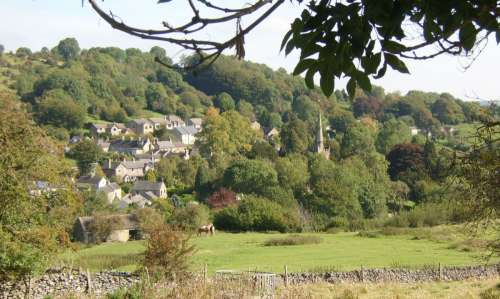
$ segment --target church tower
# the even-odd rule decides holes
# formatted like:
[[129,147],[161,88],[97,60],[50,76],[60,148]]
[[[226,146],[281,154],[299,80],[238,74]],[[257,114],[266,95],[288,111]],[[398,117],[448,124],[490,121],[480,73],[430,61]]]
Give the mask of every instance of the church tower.
[[318,126],[318,130],[316,138],[316,152],[322,155],[327,159],[331,158],[330,157],[330,153],[329,149],[325,148],[324,144],[324,140],[322,124],[322,119],[321,110],[319,113]]

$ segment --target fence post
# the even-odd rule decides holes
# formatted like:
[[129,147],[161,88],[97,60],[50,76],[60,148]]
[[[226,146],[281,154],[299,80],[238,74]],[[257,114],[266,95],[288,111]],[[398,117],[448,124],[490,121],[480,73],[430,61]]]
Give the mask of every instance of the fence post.
[[439,262],[438,266],[439,268],[439,280],[441,281],[443,278],[443,271],[441,263]]
[[207,281],[208,275],[207,271],[208,273],[207,268],[207,264],[205,264],[204,267],[204,273],[203,271],[204,277],[204,282],[206,285]]
[[361,278],[361,282],[364,282],[364,268],[362,264],[361,266],[361,276],[360,274]]
[[285,277],[284,282],[285,280],[285,285],[287,288],[289,283],[288,278],[288,268],[286,264],[284,269],[285,271]]
[[91,294],[92,292],[92,284],[90,272],[87,268],[86,274],[87,280],[87,294]]

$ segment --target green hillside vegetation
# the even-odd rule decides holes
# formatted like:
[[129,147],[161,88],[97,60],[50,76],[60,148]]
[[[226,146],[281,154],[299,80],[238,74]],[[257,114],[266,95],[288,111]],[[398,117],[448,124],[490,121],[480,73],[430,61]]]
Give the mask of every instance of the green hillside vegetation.
[[[196,149],[188,160],[175,156],[160,159],[153,170],[145,175],[148,180],[163,180],[167,185],[170,198],[153,201],[152,210],[133,207],[123,210],[92,193],[67,194],[51,198],[34,210],[64,211],[63,205],[69,203],[70,212],[41,217],[37,229],[57,228],[61,235],[49,237],[70,246],[72,223],[76,216],[148,212],[159,217],[150,217],[192,233],[201,225],[213,222],[218,230],[230,232],[275,232],[287,233],[346,232],[338,235],[324,235],[325,241],[319,244],[294,246],[298,258],[310,247],[312,256],[323,254],[339,266],[354,267],[354,257],[337,262],[329,246],[337,241],[342,252],[366,248],[362,243],[372,243],[377,252],[358,252],[356,258],[364,256],[367,266],[389,265],[394,262],[421,264],[424,258],[436,253],[436,262],[463,264],[471,262],[476,253],[456,249],[469,248],[468,244],[436,244],[427,236],[421,241],[411,241],[404,237],[383,234],[385,228],[407,229],[461,223],[470,219],[471,207],[455,203],[467,195],[454,178],[464,174],[456,170],[453,158],[456,150],[467,151],[475,141],[467,138],[481,121],[499,119],[499,107],[481,107],[475,103],[460,101],[449,94],[411,91],[406,94],[386,93],[382,87],[374,87],[370,93],[357,88],[352,100],[340,89],[327,99],[318,89],[307,89],[302,77],[293,77],[282,69],[275,71],[263,65],[223,57],[206,69],[193,73],[165,68],[154,62],[154,56],[169,60],[163,49],[156,47],[147,53],[136,49],[100,48],[80,49],[77,41],[70,38],[62,41],[52,49],[45,48],[37,52],[24,48],[0,56],[2,99],[20,111],[5,110],[6,117],[15,119],[22,113],[22,125],[43,134],[43,144],[57,140],[60,148],[69,146],[65,161],[60,150],[58,162],[64,162],[64,180],[88,173],[93,162],[103,163],[108,159],[130,159],[134,157],[112,153],[103,153],[91,139],[68,145],[69,136],[89,136],[89,122],[127,122],[131,119],[175,114],[186,120],[191,117],[203,117],[202,131],[197,135]],[[249,240],[237,239],[243,235],[217,234],[220,245],[209,239],[195,239],[200,251],[196,258],[200,264],[211,260],[212,267],[250,267],[237,257],[257,251],[255,266],[260,267],[267,252],[287,257],[270,266],[274,271],[291,261],[280,246],[262,247],[265,235],[255,234],[256,240],[248,251],[240,246]],[[204,256],[200,253],[226,243],[231,239],[241,243],[233,253],[235,264],[226,263],[223,256]],[[114,243],[80,251],[77,255],[95,250],[95,257],[88,262],[104,263],[115,254]],[[130,265],[126,259],[140,260],[140,244],[130,243],[130,250],[118,251],[132,255],[118,257],[118,266]],[[41,176],[24,177],[24,167],[12,169],[6,163],[5,170],[22,173],[23,182],[14,182],[24,187],[23,196],[28,199],[28,185]],[[403,249],[402,260],[392,261],[383,254],[390,241]],[[31,244],[18,240],[7,230],[3,237],[16,246]],[[11,149],[7,154],[23,162],[27,153]],[[487,176],[489,192],[494,196],[494,180]],[[13,125],[4,133],[21,138]],[[6,184],[6,199],[18,197]],[[169,132],[161,132],[149,137],[168,139]],[[15,268],[18,274],[31,273],[33,268]],[[314,267],[323,263],[318,257],[305,266]],[[15,264],[17,258],[9,253],[6,265]],[[57,251],[54,246],[46,250],[42,245],[41,255]],[[368,239],[348,232],[367,231]],[[193,60],[187,57],[178,63],[187,67]],[[121,184],[124,191],[130,190],[131,185],[109,178]],[[264,136],[272,128],[278,131],[273,137]],[[497,214],[494,200],[488,206]],[[108,254],[99,251],[106,246],[110,248]],[[254,120],[264,129],[254,129]],[[497,147],[487,147],[494,155]],[[77,164],[79,173],[70,168]],[[422,249],[414,248],[419,244],[425,244]],[[95,171],[103,176],[101,167]]]
[[[347,270],[358,269],[362,266],[367,268],[380,267],[415,267],[443,265],[467,265],[485,263],[482,257],[484,247],[473,247],[471,242],[464,242],[467,238],[460,232],[460,228],[442,227],[431,230],[412,230],[390,235],[359,234],[355,233],[323,234],[305,234],[301,236],[313,236],[322,240],[318,243],[288,246],[266,246],[267,240],[279,238],[287,238],[288,234],[281,235],[258,233],[247,233],[235,234],[219,233],[212,237],[195,237],[191,240],[196,246],[197,250],[192,260],[192,269],[199,272],[206,264],[210,273],[221,269],[270,271],[279,273],[283,272],[286,264],[291,272],[310,271]],[[61,256],[61,261],[68,265],[85,268],[95,271],[103,269],[134,270],[140,262],[142,253],[145,249],[142,240],[125,243],[104,244],[88,248],[84,248],[76,252],[67,252]],[[484,245],[485,241],[476,240],[475,243]],[[488,263],[494,263],[499,259],[493,258]]]
[[[102,48],[80,49],[77,40],[68,37],[52,49],[45,48],[36,53],[22,47],[15,53],[4,53],[1,59],[5,81],[14,90],[38,123],[52,136],[66,142],[69,136],[87,134],[88,122],[126,122],[130,119],[175,114],[183,118],[204,117],[204,124],[196,145],[200,154],[186,161],[175,157],[160,160],[152,178],[165,181],[171,191],[185,201],[194,200],[213,208],[208,215],[220,229],[235,231],[314,231],[332,229],[356,230],[380,225],[387,221],[387,214],[399,215],[390,222],[400,225],[425,226],[462,221],[464,214],[460,207],[441,204],[455,199],[454,188],[446,178],[450,175],[452,149],[465,150],[471,145],[468,138],[477,122],[498,117],[499,107],[484,108],[475,103],[460,101],[449,94],[411,91],[406,94],[388,93],[376,85],[370,93],[358,89],[352,100],[340,89],[327,99],[318,89],[307,89],[303,78],[292,76],[282,69],[274,71],[267,66],[225,57],[205,69],[195,72],[184,72],[166,68],[153,61],[155,57],[170,61],[163,49],[156,47],[145,53],[137,49]],[[280,133],[265,141],[262,133],[251,128],[251,121],[258,121],[265,131],[275,127]],[[166,220],[179,224],[175,214],[183,215],[183,210],[162,209]],[[219,191],[225,189],[242,195],[243,200],[238,203]],[[318,153],[318,134],[325,136],[323,145],[330,158]],[[103,212],[104,204],[89,208],[86,213]],[[98,160],[118,157],[95,152]],[[189,66],[193,58],[186,57],[179,64]],[[322,130],[319,134],[318,121],[320,110],[323,124]],[[169,202],[158,202],[156,206],[165,207]],[[418,128],[419,134],[410,134],[412,129]],[[207,209],[203,206],[189,209]]]

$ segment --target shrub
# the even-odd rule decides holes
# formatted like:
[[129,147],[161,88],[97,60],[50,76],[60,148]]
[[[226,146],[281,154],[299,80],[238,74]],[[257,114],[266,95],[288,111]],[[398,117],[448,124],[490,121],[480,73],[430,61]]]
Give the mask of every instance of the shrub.
[[170,224],[183,230],[188,231],[193,231],[197,230],[200,226],[208,224],[210,221],[210,217],[208,208],[204,205],[191,203],[184,207],[175,209],[172,216],[169,220]]
[[263,198],[252,196],[246,196],[238,206],[228,207],[215,214],[214,223],[216,227],[226,230],[235,231],[277,231],[281,232],[292,231],[296,231],[300,228],[298,213],[293,210],[284,208],[278,204]]
[[97,214],[93,216],[93,221],[89,224],[89,229],[94,239],[93,241],[98,244],[106,240],[107,238],[115,228],[120,226],[122,221],[120,217],[109,216],[102,214]]
[[147,268],[149,272],[154,274],[161,278],[165,278],[169,279],[176,278],[181,278],[188,273],[188,259],[193,254],[195,249],[194,246],[189,244],[189,237],[180,231],[174,230],[170,227],[166,225],[159,225],[152,229],[147,242],[147,246],[144,257],[143,266]]
[[314,244],[318,244],[322,242],[321,238],[317,236],[307,235],[292,235],[282,238],[273,238],[269,239],[264,242],[264,246],[288,246],[299,245]]

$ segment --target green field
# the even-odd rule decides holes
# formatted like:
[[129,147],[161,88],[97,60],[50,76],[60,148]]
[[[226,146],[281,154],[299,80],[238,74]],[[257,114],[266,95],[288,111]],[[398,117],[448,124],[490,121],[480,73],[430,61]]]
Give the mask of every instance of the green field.
[[[417,240],[413,237],[408,235],[398,236],[383,236],[375,238],[360,237],[355,233],[321,234],[315,234],[323,240],[320,244],[270,247],[262,245],[269,238],[282,237],[286,235],[255,233],[243,233],[239,234],[219,233],[212,237],[193,237],[192,241],[196,245],[197,251],[192,260],[192,270],[200,270],[206,264],[210,273],[218,270],[225,269],[282,272],[286,264],[291,272],[315,270],[319,271],[331,269],[340,270],[348,270],[362,267],[383,267],[436,265],[440,263],[444,265],[465,265],[482,263],[480,251],[451,249],[452,242],[437,242],[423,239]],[[86,268],[95,271],[105,268],[130,271],[135,269],[137,264],[140,260],[140,254],[144,249],[144,243],[140,241],[136,241],[123,244],[104,244],[63,254],[60,259],[71,266]]]

